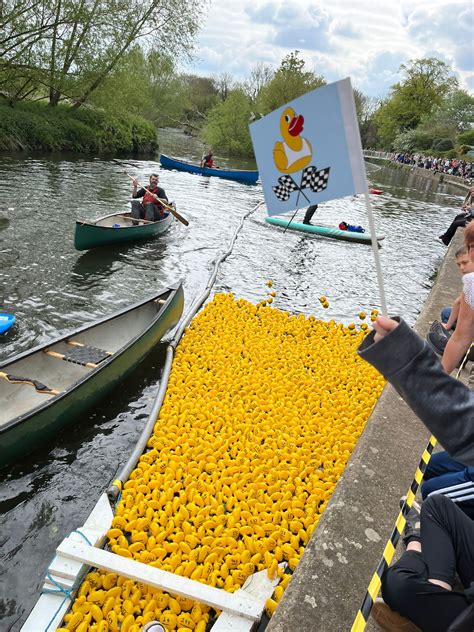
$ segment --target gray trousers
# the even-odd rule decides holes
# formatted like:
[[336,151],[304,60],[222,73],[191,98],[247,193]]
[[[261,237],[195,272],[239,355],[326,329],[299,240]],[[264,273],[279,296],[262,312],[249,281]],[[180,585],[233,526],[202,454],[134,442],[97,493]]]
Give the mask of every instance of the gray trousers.
[[155,204],[150,202],[144,205],[138,200],[131,200],[131,213],[133,218],[140,219],[144,219],[150,221],[155,221],[161,218],[158,210],[155,217],[155,212],[156,208]]

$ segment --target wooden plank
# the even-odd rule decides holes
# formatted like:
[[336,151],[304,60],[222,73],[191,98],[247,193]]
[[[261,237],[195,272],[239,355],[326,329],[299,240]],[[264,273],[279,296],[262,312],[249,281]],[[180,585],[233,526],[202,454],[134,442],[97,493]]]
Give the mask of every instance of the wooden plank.
[[135,580],[143,582],[151,586],[171,593],[175,595],[183,596],[218,609],[238,615],[247,617],[254,621],[259,621],[262,610],[261,604],[253,597],[248,595],[243,591],[238,594],[228,593],[223,590],[183,577],[174,574],[100,549],[66,539],[61,544],[57,550],[60,555]]
[[[79,342],[70,340],[66,340],[66,343],[73,346],[78,347],[85,347],[88,346],[84,344]],[[114,355],[113,354],[113,352],[108,351],[104,350],[104,354],[105,353],[110,356]]]
[[[275,587],[277,586],[280,580],[278,576],[273,579],[269,579],[267,570],[263,570],[248,577],[242,588],[237,591],[233,594],[238,595],[243,592],[254,597],[261,605],[260,618],[263,612],[266,600],[271,597]],[[253,629],[254,623],[249,620],[228,612],[222,612],[212,627],[212,632],[249,632]],[[287,563],[281,563],[279,566],[284,569]]]
[[[70,608],[71,604],[70,600],[60,593],[42,593],[22,627],[22,632],[36,632],[47,629],[52,631],[59,627],[64,616]],[[107,495],[102,493],[84,525],[80,530],[93,545],[100,546],[105,542],[105,534],[111,526],[113,515]],[[67,560],[56,555],[50,566],[55,571],[51,575],[63,588],[69,588],[73,569],[77,568],[72,585],[74,585],[76,578],[85,571],[84,565],[78,561]],[[70,539],[75,539],[79,542],[85,542],[82,536],[76,532],[70,534]],[[47,590],[58,590],[47,578],[43,587]],[[58,573],[68,576],[62,578]]]
[[153,221],[137,218],[132,217],[134,216],[128,215],[129,216],[123,215],[116,215],[115,217],[126,219],[131,221],[134,222],[146,224],[153,224],[160,220]]
[[[52,357],[59,359],[66,360],[66,356],[63,354],[49,350],[50,349],[44,349],[43,352],[44,353]],[[81,366],[83,366],[90,368],[97,368],[98,365],[94,363],[90,362],[87,363]]]

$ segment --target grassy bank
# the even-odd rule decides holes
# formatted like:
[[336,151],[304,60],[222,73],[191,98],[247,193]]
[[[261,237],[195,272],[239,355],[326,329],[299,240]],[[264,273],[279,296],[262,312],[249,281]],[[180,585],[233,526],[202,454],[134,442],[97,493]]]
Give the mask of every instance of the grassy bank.
[[0,151],[36,150],[49,151],[72,151],[84,153],[118,153],[122,152],[144,154],[152,153],[158,148],[155,125],[140,117],[128,114],[114,115],[99,110],[85,109],[72,110],[70,107],[60,106],[54,108],[42,103],[21,102],[12,107],[6,100],[0,100]]

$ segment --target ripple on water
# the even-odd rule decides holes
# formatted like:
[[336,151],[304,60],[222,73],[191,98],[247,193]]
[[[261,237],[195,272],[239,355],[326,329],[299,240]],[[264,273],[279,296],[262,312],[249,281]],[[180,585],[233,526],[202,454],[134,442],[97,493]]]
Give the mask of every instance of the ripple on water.
[[[0,356],[4,359],[135,301],[178,279],[184,279],[186,309],[205,288],[216,256],[228,248],[229,242],[243,215],[263,199],[261,187],[161,169],[161,184],[191,226],[173,223],[168,233],[153,241],[133,246],[80,253],[73,249],[74,222],[128,209],[130,181],[116,164],[107,160],[35,158],[20,159],[0,158],[0,200],[9,210],[9,221],[0,224],[0,308],[17,314],[17,324],[1,339]],[[74,528],[81,525],[97,499],[127,457],[145,421],[158,387],[165,346],[161,344],[132,375],[92,412],[61,433],[53,443],[0,474],[0,508],[6,516],[0,529],[0,541],[7,564],[0,570],[5,587],[0,602],[4,628],[19,629],[18,616],[24,618],[34,603],[47,565],[61,539]],[[256,302],[267,295],[266,279],[272,278],[278,296],[274,305],[287,310],[350,322],[356,319],[359,310],[380,307],[372,249],[368,246],[308,237],[265,224],[263,208],[246,219],[231,254],[220,268],[215,288]],[[377,229],[387,235],[380,254],[390,312],[402,313],[412,324],[428,292],[445,249],[434,241],[454,215],[462,197],[432,190],[430,182],[411,173],[369,167],[373,185],[384,189],[384,196],[371,196]],[[330,202],[321,206],[312,221],[335,226],[341,221],[368,226],[362,197]],[[163,152],[193,161],[202,155],[203,146],[173,131],[162,137]],[[150,172],[160,170],[155,161],[132,160],[125,168],[144,182]],[[20,205],[16,193],[24,187],[25,172],[34,184],[34,195],[25,195]],[[323,310],[318,299],[323,294],[329,298],[330,310]],[[221,159],[219,164],[249,168],[254,166]]]

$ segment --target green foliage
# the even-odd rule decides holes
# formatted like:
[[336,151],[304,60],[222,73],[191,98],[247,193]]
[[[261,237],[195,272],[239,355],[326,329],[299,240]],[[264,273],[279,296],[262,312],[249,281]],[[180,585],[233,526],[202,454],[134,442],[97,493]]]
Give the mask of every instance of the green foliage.
[[53,0],[29,2],[22,0],[3,0],[0,6],[1,21],[0,42],[0,88],[13,100],[23,98],[33,90],[36,97],[48,98],[51,105],[56,106],[61,100],[68,100],[78,107],[88,100],[117,68],[129,51],[138,46],[147,51],[158,51],[176,58],[189,56],[207,0],[94,0]]
[[425,130],[435,130],[440,128],[449,129],[451,132],[450,137],[455,135],[460,132],[469,131],[474,123],[474,98],[470,94],[463,90],[454,90],[445,97],[440,104],[435,106],[429,116],[424,117],[420,127]]
[[408,152],[412,152],[416,146],[415,138],[416,132],[415,130],[407,130],[409,131],[402,132],[397,135],[394,141],[394,145],[396,146],[398,151]]
[[433,139],[432,135],[426,132],[421,131],[417,128],[414,132],[414,145],[417,150],[427,150],[431,148],[433,143]]
[[299,51],[296,50],[284,57],[279,67],[271,80],[263,86],[256,99],[257,109],[259,113],[266,114],[276,109],[282,105],[304,94],[309,91],[325,84],[326,82],[323,77],[317,75],[313,72],[306,69],[304,60],[298,57]]
[[73,111],[64,106],[53,108],[41,103],[22,103],[13,108],[5,101],[0,101],[0,150],[19,149],[39,149],[48,151],[69,150],[87,153],[131,152],[138,153],[152,153],[157,147],[155,127],[149,122],[134,115],[113,116],[103,111],[87,109]]
[[389,96],[380,107],[376,114],[376,121],[380,138],[384,147],[388,148],[392,146],[396,148],[394,141],[398,134],[417,127],[423,119],[429,117],[435,107],[441,105],[445,97],[457,87],[457,81],[450,73],[449,67],[443,62],[434,58],[412,60],[409,65],[403,65],[399,67],[405,76],[404,81],[393,85]]
[[471,130],[461,133],[458,138],[459,142],[463,144],[470,145],[474,145],[474,129],[471,129]]
[[441,152],[450,150],[454,148],[454,144],[452,140],[448,138],[445,138],[441,139],[437,139],[433,141],[433,149],[437,151],[441,151]]
[[243,90],[238,89],[231,92],[226,101],[218,103],[209,112],[206,124],[203,130],[203,138],[208,145],[217,147],[228,150],[231,153],[248,155],[252,153],[252,146],[248,126],[251,116],[251,109],[250,102]]

